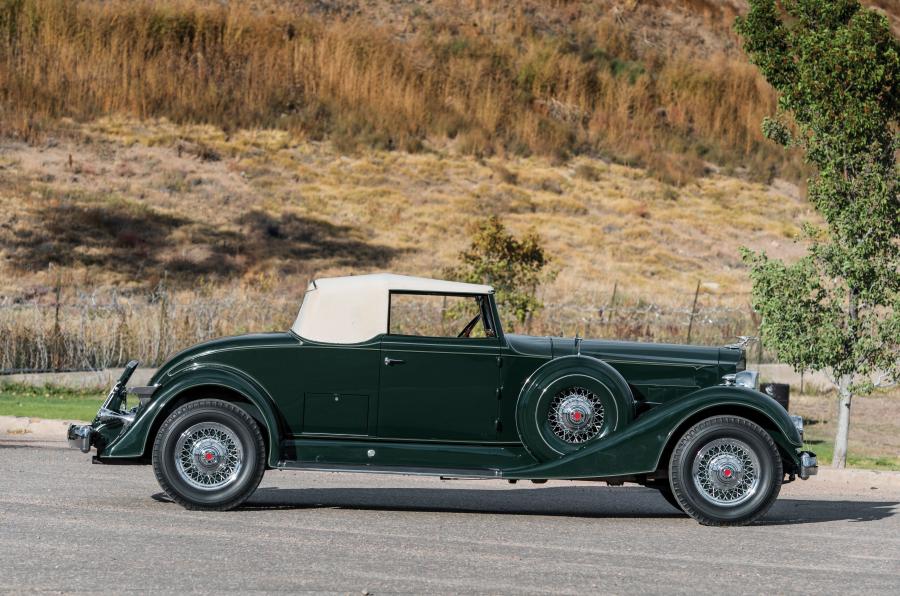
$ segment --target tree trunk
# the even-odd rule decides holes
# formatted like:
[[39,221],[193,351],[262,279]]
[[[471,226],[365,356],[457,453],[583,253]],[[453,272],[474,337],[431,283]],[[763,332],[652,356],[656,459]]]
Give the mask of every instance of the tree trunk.
[[834,444],[834,449],[832,463],[832,468],[845,468],[848,448],[848,442],[850,419],[850,414],[851,402],[853,394],[850,390],[851,376],[843,376],[839,380],[838,418]]

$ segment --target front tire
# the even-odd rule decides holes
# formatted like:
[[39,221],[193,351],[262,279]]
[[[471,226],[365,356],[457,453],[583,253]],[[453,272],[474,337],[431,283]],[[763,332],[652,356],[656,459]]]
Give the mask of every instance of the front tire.
[[781,456],[770,435],[758,425],[747,419],[735,416],[717,416],[702,421],[690,428],[679,440],[670,458],[669,473],[673,493],[683,511],[705,526],[725,526],[743,525],[752,522],[766,513],[778,496],[783,476]]
[[259,427],[251,416],[235,404],[216,399],[206,399],[188,403],[174,410],[163,423],[154,442],[152,457],[154,472],[161,487],[174,501],[191,510],[229,510],[243,503],[257,488],[265,470],[265,445]]

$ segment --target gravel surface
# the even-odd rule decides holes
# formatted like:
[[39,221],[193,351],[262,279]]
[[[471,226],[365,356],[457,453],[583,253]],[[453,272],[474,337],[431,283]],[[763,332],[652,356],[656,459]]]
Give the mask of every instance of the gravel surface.
[[704,528],[673,509],[653,490],[586,483],[508,484],[495,481],[442,481],[430,478],[268,471],[259,490],[243,508],[229,513],[191,513],[170,502],[161,492],[149,467],[91,465],[88,456],[55,443],[7,437],[0,439],[0,591],[149,592],[260,592],[423,593],[582,593],[588,590],[618,593],[814,593],[897,593],[900,577],[900,474],[863,472],[831,474],[785,486],[781,498],[762,521],[750,527],[724,529]]

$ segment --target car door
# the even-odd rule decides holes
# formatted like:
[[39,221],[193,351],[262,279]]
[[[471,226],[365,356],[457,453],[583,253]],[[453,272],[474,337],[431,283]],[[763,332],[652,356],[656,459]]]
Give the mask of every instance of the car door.
[[[388,333],[381,340],[381,369],[379,389],[378,436],[385,439],[436,441],[489,442],[497,439],[497,408],[500,344],[491,328],[490,317],[484,297],[404,293],[392,293]],[[480,319],[469,330],[469,337],[457,337],[477,315]]]

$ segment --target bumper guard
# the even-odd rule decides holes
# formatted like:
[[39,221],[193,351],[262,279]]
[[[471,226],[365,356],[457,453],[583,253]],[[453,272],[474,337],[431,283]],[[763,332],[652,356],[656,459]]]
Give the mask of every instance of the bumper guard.
[[818,470],[817,458],[814,452],[804,451],[800,455],[800,463],[799,476],[802,480],[806,480],[810,477],[816,475]]
[[73,424],[69,426],[67,434],[68,443],[70,447],[79,449],[84,453],[88,453],[91,448],[93,435],[95,431],[90,425],[77,425]]

